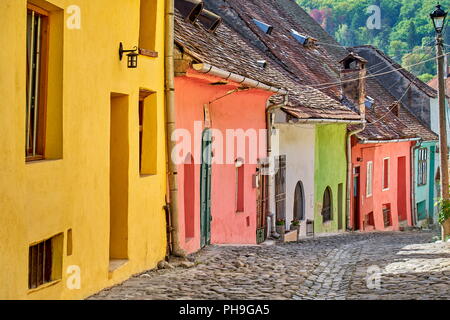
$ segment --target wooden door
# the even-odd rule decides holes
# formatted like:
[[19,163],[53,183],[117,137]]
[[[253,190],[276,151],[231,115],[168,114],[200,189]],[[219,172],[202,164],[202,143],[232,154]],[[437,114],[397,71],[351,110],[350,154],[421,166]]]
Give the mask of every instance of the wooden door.
[[201,225],[200,227],[201,233],[201,247],[204,247],[210,244],[211,240],[211,222],[212,218],[211,213],[211,170],[212,148],[211,130],[205,129],[202,136],[202,158],[200,183],[201,217],[200,221]]

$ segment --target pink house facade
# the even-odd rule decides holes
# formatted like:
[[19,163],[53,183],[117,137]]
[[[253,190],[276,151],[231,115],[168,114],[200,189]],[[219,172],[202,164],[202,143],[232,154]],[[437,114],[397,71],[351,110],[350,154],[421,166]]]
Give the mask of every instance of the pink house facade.
[[[206,75],[188,69],[185,76],[175,77],[176,117],[176,127],[190,133],[191,152],[180,155],[186,161],[178,166],[178,202],[180,214],[179,233],[181,245],[186,252],[191,253],[208,244],[256,244],[257,190],[253,183],[257,170],[257,161],[250,159],[250,143],[245,143],[245,152],[238,152],[238,138],[233,139],[234,149],[227,145],[227,133],[250,130],[257,134],[252,146],[256,147],[256,160],[266,158],[265,115],[266,102],[273,93],[257,89],[228,93],[238,88],[238,84],[232,83],[225,85],[210,85],[222,79]],[[202,135],[208,128],[212,135],[210,182],[210,226],[202,226],[202,194],[205,190],[202,185]],[[235,161],[239,159],[244,160],[242,166],[237,168]],[[209,238],[202,242],[202,236]]]

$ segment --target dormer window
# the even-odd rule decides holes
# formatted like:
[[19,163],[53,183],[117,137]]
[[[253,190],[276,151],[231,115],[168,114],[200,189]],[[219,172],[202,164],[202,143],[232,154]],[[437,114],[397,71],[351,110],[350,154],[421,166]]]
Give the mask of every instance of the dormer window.
[[185,20],[191,23],[195,22],[202,11],[204,6],[203,2],[200,0],[176,0],[175,3],[175,7],[178,9]]
[[316,40],[317,39],[315,39],[311,37],[300,33],[293,29],[291,29],[291,33],[292,37],[301,44],[306,47],[310,47],[314,45]]
[[222,18],[214,13],[210,11],[203,9],[198,17],[198,20],[208,32],[214,33],[218,28],[222,22]]
[[273,30],[273,26],[270,25],[260,21],[256,19],[252,19],[253,21],[260,30],[269,35],[271,34]]
[[374,104],[375,100],[369,96],[367,96],[365,102],[365,106],[368,108],[372,108],[373,104]]

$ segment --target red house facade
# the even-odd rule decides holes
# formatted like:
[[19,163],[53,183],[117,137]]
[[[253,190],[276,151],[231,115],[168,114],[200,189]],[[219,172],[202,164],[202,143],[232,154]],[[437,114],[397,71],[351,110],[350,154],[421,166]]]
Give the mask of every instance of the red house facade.
[[[406,227],[414,225],[413,217],[414,173],[414,160],[413,156],[415,149],[423,141],[431,141],[437,139],[436,135],[424,124],[407,110],[401,101],[395,98],[374,78],[364,78],[360,70],[354,70],[363,89],[361,93],[365,99],[354,98],[364,103],[366,123],[362,128],[350,128],[351,142],[351,186],[349,220],[350,229],[364,231],[396,231]],[[353,53],[354,58],[362,63],[364,69],[367,61]]]
[[385,141],[372,143],[368,140],[361,142],[354,138],[352,149],[352,155],[353,177],[352,181],[353,189],[351,205],[352,209],[351,224],[355,230],[367,231],[374,230],[399,230],[400,224],[412,225],[411,208],[411,148],[415,142],[406,140],[402,142]]

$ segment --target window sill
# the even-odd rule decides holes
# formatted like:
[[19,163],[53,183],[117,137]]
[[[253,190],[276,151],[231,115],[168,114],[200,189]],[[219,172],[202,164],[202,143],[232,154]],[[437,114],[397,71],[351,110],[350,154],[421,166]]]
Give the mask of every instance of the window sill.
[[158,52],[157,52],[150,50],[142,48],[139,48],[138,50],[140,55],[149,57],[153,58],[157,58],[159,56]]
[[157,175],[156,173],[151,173],[153,174],[140,174],[139,176],[140,178],[144,178],[153,177]]
[[62,158],[51,159],[47,159],[43,157],[41,158],[32,158],[34,159],[27,158],[25,159],[25,163],[26,165],[30,164],[29,165],[41,163],[46,163],[56,161],[60,161],[64,159]]
[[28,164],[28,162],[33,162],[45,160],[45,157],[41,155],[38,155],[34,156],[27,156],[25,159],[25,160]]
[[48,282],[37,287],[38,288],[33,288],[28,290],[28,294],[32,294],[33,293],[47,288],[57,284],[61,282],[63,280],[59,279],[58,280],[54,280],[50,282]]

